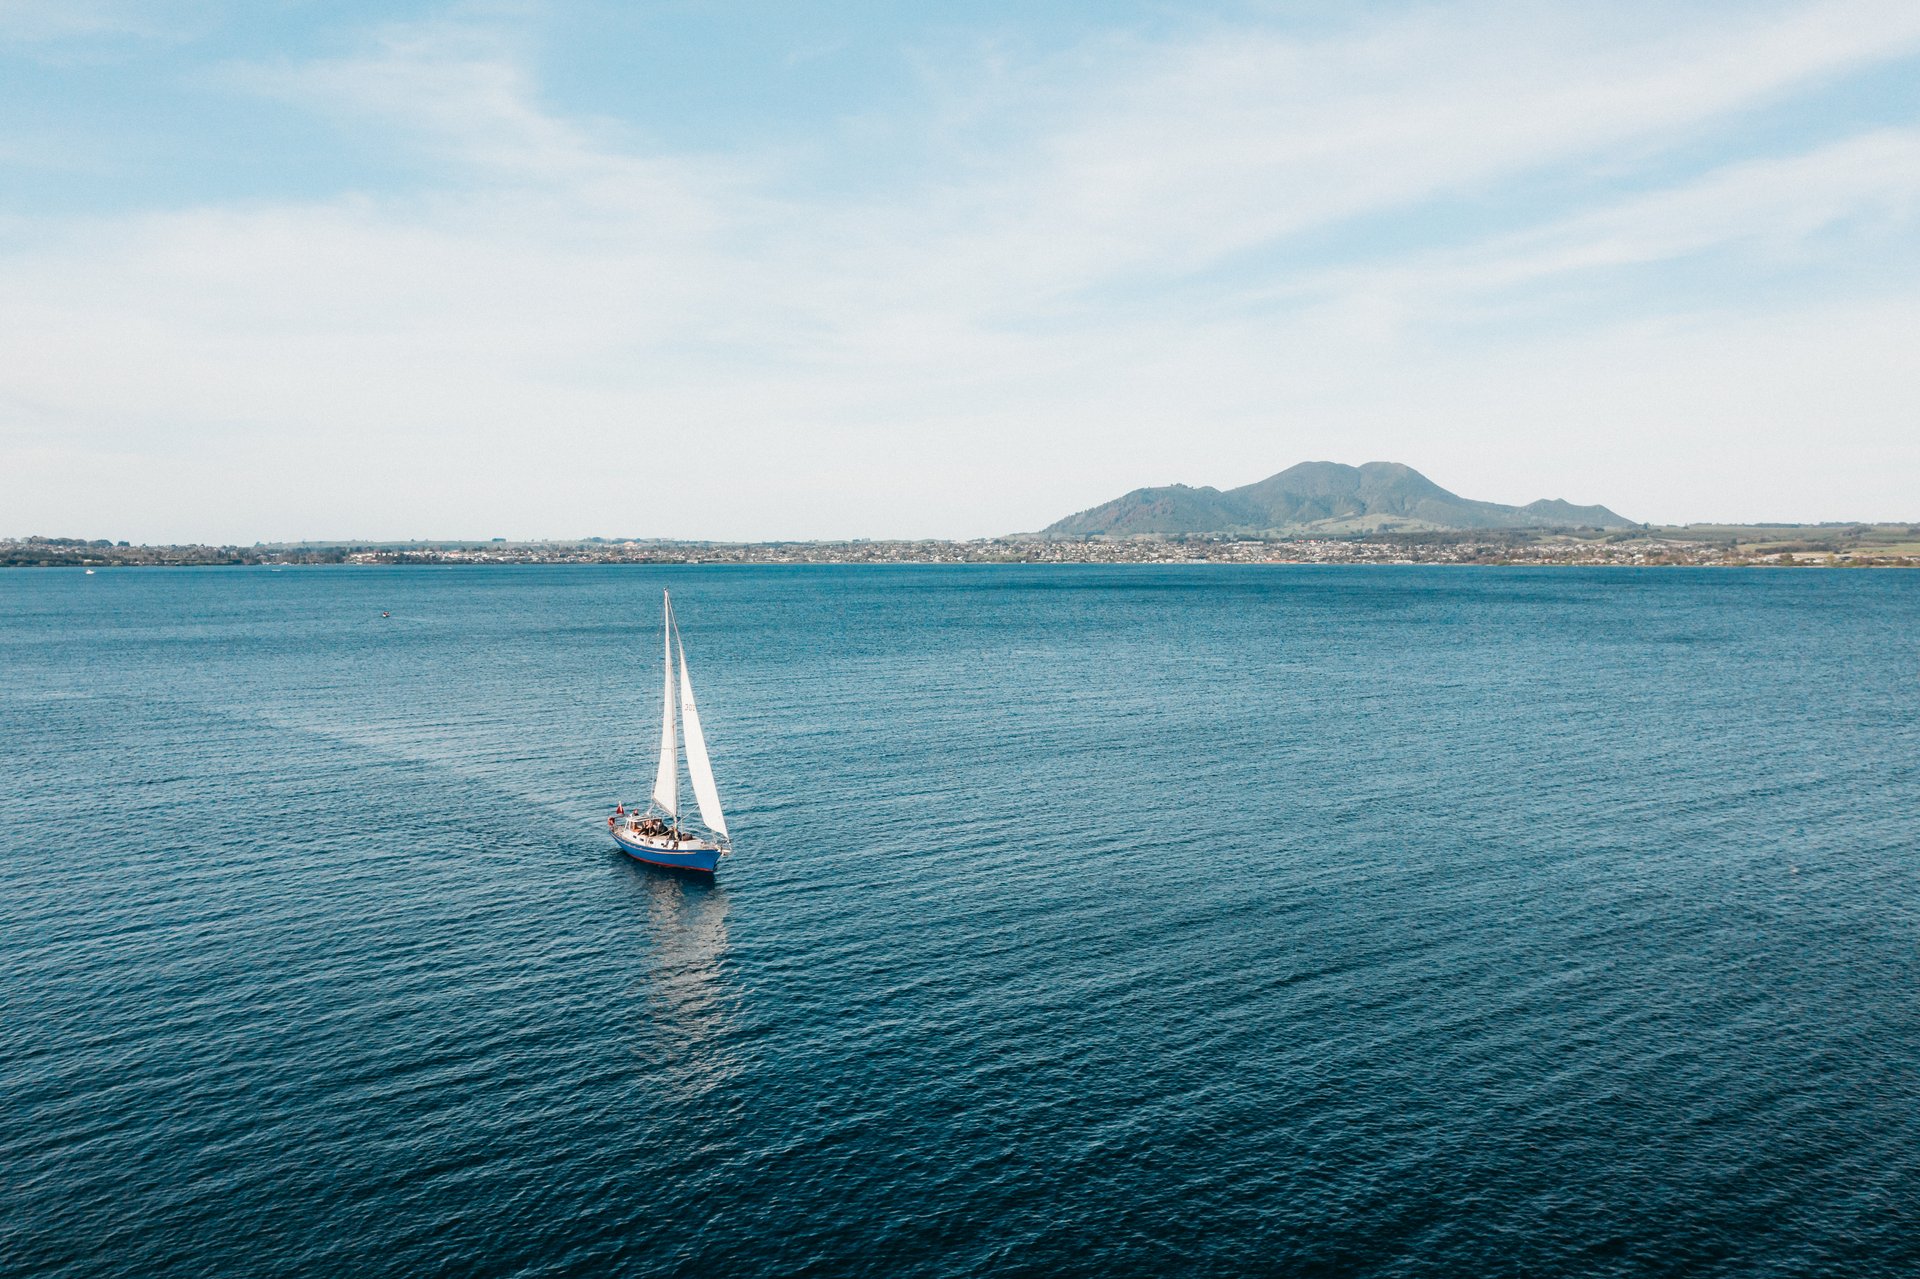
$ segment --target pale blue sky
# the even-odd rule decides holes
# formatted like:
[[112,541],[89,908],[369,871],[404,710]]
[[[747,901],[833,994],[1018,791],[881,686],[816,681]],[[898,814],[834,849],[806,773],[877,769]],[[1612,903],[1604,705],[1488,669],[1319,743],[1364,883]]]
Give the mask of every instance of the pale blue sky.
[[1403,460],[1475,498],[1599,501],[1646,520],[1920,518],[1920,5],[1886,0],[1725,4],[655,4],[582,3],[352,4],[0,0],[0,535],[46,532],[156,540],[618,534],[705,537],[972,535],[1028,529],[1142,483],[1244,484],[1305,458]]

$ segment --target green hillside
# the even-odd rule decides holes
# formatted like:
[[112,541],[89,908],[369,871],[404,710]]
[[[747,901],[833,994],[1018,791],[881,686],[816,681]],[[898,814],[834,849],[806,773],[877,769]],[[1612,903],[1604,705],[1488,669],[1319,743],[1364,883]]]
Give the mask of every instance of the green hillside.
[[1465,498],[1444,489],[1408,465],[1376,461],[1357,467],[1329,462],[1305,462],[1259,482],[1226,491],[1177,485],[1138,489],[1094,508],[1066,517],[1042,530],[1049,535],[1073,537],[1102,536],[1324,532],[1330,534],[1388,531],[1565,528],[1628,529],[1637,525],[1603,506],[1580,506],[1555,498],[1518,507]]

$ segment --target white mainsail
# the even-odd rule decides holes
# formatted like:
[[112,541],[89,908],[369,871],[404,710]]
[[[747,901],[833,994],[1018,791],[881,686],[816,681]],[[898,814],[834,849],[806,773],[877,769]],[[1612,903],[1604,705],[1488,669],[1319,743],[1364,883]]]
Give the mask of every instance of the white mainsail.
[[686,664],[684,648],[681,644],[679,653],[680,689],[689,776],[702,820],[710,828],[724,838],[728,834],[708,755]]
[[[670,597],[663,592],[665,613],[663,713],[659,760],[652,800],[670,816],[678,817],[678,771],[675,727],[673,633]],[[704,749],[701,758],[705,760]]]

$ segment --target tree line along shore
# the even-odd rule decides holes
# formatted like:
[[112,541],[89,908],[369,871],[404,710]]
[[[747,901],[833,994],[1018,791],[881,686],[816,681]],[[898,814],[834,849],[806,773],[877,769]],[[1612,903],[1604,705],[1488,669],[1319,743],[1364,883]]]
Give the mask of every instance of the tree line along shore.
[[1147,535],[1075,538],[1033,535],[966,540],[870,540],[733,543],[640,539],[442,541],[228,545],[135,545],[126,541],[37,536],[0,540],[0,567],[85,568],[165,566],[318,565],[1044,563],[1075,564],[1236,563],[1920,567],[1920,523],[1822,525],[1698,525],[1611,530],[1397,531],[1334,536]]

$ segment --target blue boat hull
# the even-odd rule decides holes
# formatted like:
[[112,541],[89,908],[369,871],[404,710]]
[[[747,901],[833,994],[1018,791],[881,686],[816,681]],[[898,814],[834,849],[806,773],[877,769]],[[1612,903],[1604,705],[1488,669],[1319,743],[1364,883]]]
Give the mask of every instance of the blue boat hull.
[[622,851],[636,860],[651,865],[711,875],[715,873],[720,856],[720,850],[716,848],[663,849],[624,838],[617,832],[613,832],[613,838]]

